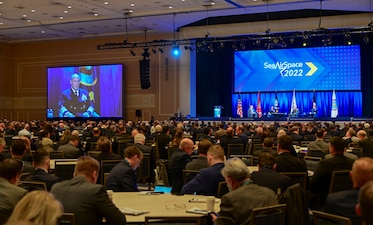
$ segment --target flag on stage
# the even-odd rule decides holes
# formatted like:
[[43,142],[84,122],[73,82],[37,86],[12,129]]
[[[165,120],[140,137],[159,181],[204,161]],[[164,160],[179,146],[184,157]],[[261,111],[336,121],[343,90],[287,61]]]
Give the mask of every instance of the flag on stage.
[[278,112],[279,108],[278,97],[277,96],[277,92],[276,90],[275,94],[274,109],[276,113]]
[[314,113],[318,112],[317,111],[317,109],[316,96],[315,91],[313,91],[312,106],[312,110],[310,110]]
[[258,118],[261,118],[262,116],[261,102],[260,95],[260,91],[258,91],[258,99],[256,111],[257,111]]
[[338,115],[338,111],[337,100],[335,92],[335,90],[333,90],[332,99],[332,105],[331,114],[331,118],[336,118]]
[[291,111],[293,111],[295,109],[297,109],[297,106],[295,94],[295,88],[293,91],[292,101],[291,106],[292,110]]
[[243,113],[242,104],[241,97],[240,94],[238,98],[237,109],[237,115],[241,118],[243,118]]

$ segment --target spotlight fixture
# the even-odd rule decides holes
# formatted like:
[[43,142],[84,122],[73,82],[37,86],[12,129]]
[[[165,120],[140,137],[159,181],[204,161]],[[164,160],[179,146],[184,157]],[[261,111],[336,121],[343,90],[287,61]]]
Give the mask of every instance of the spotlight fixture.
[[148,51],[150,49],[147,48],[142,49],[144,50],[143,54],[142,55],[144,59],[146,59],[150,57],[150,55]]
[[352,44],[351,37],[351,35],[349,33],[345,33],[344,36],[344,40],[345,44],[350,45]]
[[208,47],[208,49],[211,53],[214,52],[214,49],[212,44],[211,43]]
[[188,50],[189,48],[186,44],[184,47],[184,50]]
[[232,49],[235,51],[239,50],[238,49],[237,44],[238,43],[234,42],[232,44]]
[[163,48],[160,47],[158,50],[162,55],[164,51]]
[[153,47],[152,50],[153,54],[156,54],[157,52]]
[[130,52],[132,56],[136,56],[136,54],[133,50],[132,48],[130,51]]
[[364,34],[362,37],[364,43],[367,44],[369,43],[369,38],[368,34]]
[[172,49],[172,54],[175,56],[179,56],[180,54],[180,50],[178,45],[174,45]]
[[241,49],[244,50],[246,48],[245,43],[244,41],[241,41],[240,44]]

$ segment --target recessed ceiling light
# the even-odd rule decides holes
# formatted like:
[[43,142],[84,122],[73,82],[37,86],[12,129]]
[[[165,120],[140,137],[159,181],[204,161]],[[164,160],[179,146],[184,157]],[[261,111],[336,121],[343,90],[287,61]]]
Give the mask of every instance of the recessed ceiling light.
[[59,19],[62,20],[65,18],[62,16],[60,16]]
[[29,23],[32,21],[29,19],[26,21]]
[[28,16],[25,14],[22,15],[24,18]]
[[46,32],[43,30],[40,32],[43,34]]
[[211,2],[211,5],[215,5],[215,2]]
[[171,9],[174,7],[170,6],[167,8]]
[[92,14],[95,16],[96,16],[100,15],[97,13]]
[[105,1],[104,4],[107,5],[110,3],[107,1]]
[[34,13],[37,11],[34,9],[32,9],[31,12]]
[[0,1],[0,4],[3,4],[3,1]]
[[136,5],[133,3],[131,3],[131,7],[134,7]]
[[3,22],[0,22],[0,25],[3,25]]
[[133,10],[130,10],[127,12],[132,13],[133,13]]
[[73,7],[70,5],[68,5],[67,8],[70,9]]
[[64,10],[65,15],[67,13],[69,12],[66,10]]

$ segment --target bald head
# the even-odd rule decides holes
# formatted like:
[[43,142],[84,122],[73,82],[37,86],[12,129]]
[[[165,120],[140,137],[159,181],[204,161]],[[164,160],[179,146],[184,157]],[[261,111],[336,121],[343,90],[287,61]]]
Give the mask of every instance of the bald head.
[[369,181],[373,181],[373,158],[368,157],[364,157],[356,160],[353,165],[351,173],[351,176],[353,183],[354,188],[361,188],[363,185]]
[[194,144],[192,140],[188,138],[183,138],[180,143],[179,146],[180,150],[184,151],[185,152],[189,155],[191,155],[193,151],[194,147]]
[[226,134],[229,136],[233,136],[234,135],[234,131],[232,127],[228,127],[226,130]]
[[282,129],[280,129],[279,131],[278,129],[277,137],[280,137],[286,135],[286,131]]

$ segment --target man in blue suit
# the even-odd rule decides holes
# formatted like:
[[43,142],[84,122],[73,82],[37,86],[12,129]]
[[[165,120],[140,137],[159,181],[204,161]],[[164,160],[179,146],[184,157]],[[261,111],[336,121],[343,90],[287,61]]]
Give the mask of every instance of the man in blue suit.
[[182,187],[181,193],[186,194],[193,194],[195,193],[199,195],[216,196],[219,182],[224,181],[224,177],[222,176],[221,171],[224,167],[224,149],[219,145],[214,145],[209,148],[207,153],[207,157],[209,168],[202,169],[193,179]]
[[59,105],[60,108],[59,113],[59,117],[91,117],[95,115],[94,109],[94,105],[92,100],[87,90],[80,88],[80,76],[75,72],[71,77],[70,84],[70,88],[63,91],[60,98]]
[[369,181],[373,181],[373,159],[368,157],[364,157],[356,160],[353,165],[350,175],[353,182],[353,189],[349,190],[332,193],[328,195],[326,200],[325,205],[322,211],[347,217],[351,219],[353,225],[357,225],[362,223],[361,218],[356,215],[355,211],[355,207],[358,202],[358,197],[361,186],[362,187]]

